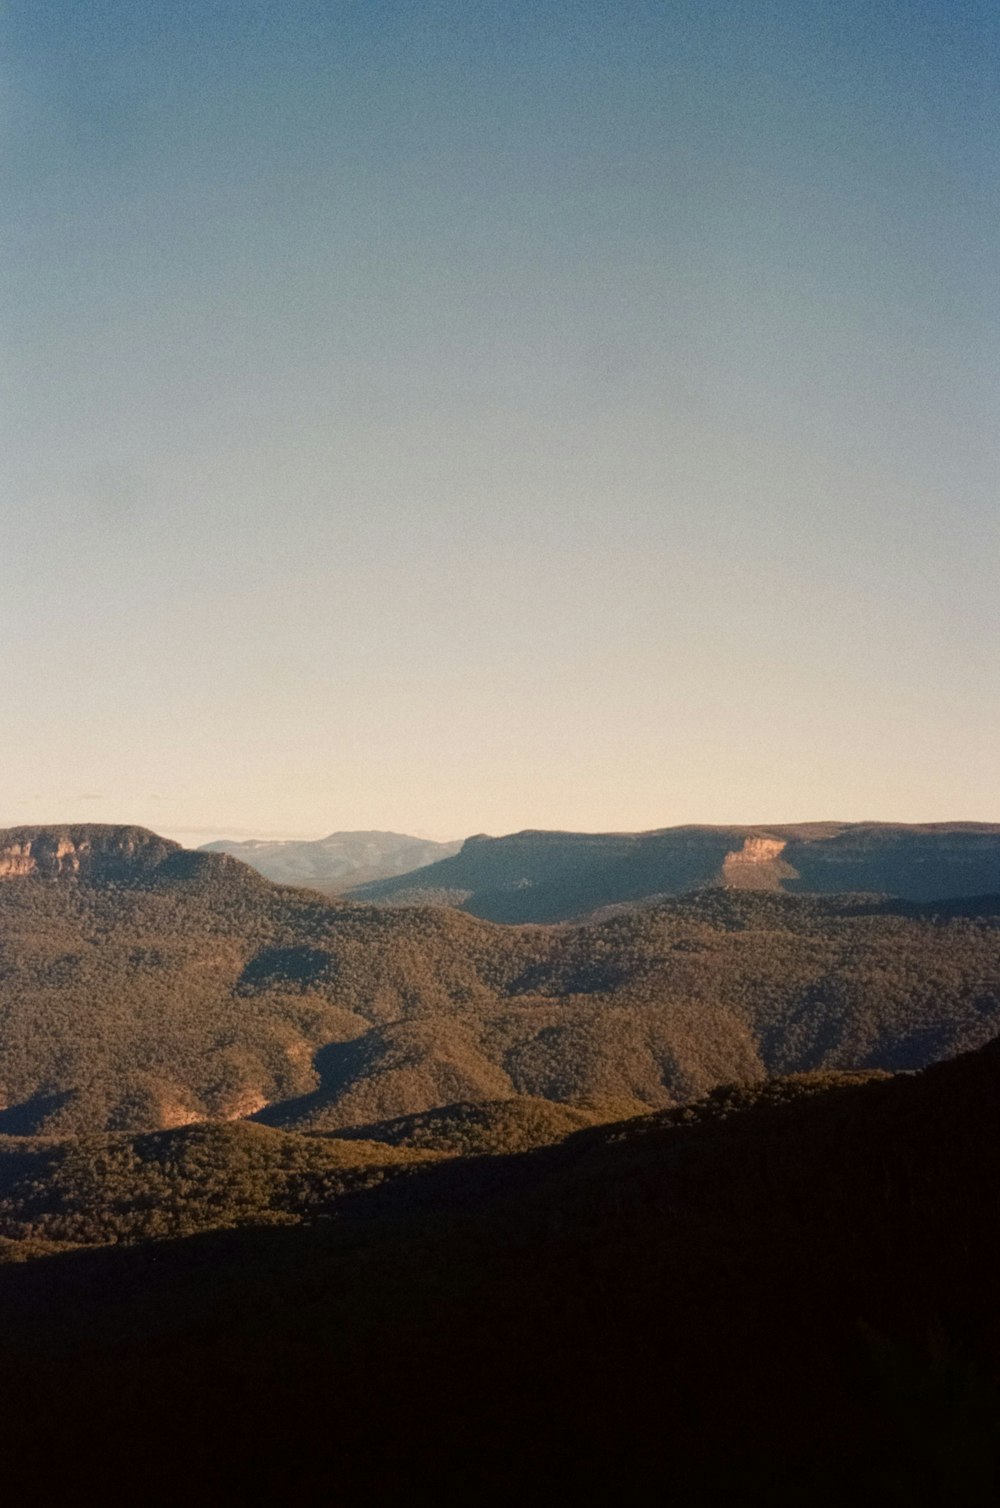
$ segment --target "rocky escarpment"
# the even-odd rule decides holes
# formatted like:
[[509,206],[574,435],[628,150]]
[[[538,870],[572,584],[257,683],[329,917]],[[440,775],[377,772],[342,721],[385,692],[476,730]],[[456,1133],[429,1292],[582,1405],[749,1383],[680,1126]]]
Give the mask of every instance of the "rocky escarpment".
[[603,908],[639,902],[709,886],[816,893],[869,892],[922,901],[1000,892],[1000,824],[950,823],[912,825],[873,823],[809,823],[744,827],[685,826],[642,833],[593,834],[528,831],[494,839],[483,834],[467,840],[459,854],[402,877],[352,889],[350,898],[394,904],[449,902],[485,919],[507,922],[557,922],[582,918]]
[[33,875],[45,878],[69,876],[103,880],[155,869],[173,854],[181,852],[180,845],[137,826],[81,824],[77,825],[25,826],[0,830],[0,879]]
[[225,894],[268,889],[268,883],[256,871],[227,854],[192,851],[145,828],[130,825],[66,824],[0,829],[0,882],[21,880],[64,881],[145,889],[184,885]]
[[781,888],[782,881],[798,879],[798,873],[782,856],[787,846],[786,840],[772,837],[752,836],[747,838],[741,847],[728,853],[723,861],[721,878],[723,884],[729,887],[758,889]]

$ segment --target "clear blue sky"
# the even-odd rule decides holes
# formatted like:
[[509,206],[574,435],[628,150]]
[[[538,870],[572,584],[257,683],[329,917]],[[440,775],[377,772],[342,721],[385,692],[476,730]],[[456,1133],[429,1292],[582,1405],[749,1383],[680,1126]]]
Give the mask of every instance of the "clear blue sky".
[[0,272],[3,358],[0,821],[135,820],[168,831],[308,833],[372,825],[444,836],[527,827],[638,828],[688,821],[1000,818],[998,399],[1000,256],[1000,12],[994,3],[569,0],[396,0],[8,0],[0,8],[5,230]]

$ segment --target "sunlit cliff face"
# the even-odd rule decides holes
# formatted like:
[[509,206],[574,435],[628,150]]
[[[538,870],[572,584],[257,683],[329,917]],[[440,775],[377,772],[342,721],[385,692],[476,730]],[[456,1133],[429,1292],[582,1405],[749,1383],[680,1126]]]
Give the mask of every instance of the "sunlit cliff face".
[[781,857],[787,845],[786,840],[773,838],[751,836],[746,839],[742,847],[726,855],[722,869],[722,884],[739,888],[779,888],[782,879],[797,878],[797,871]]
[[0,879],[36,875],[44,878],[109,874],[122,867],[152,868],[180,846],[141,828],[80,825],[71,827],[19,828],[0,831]]

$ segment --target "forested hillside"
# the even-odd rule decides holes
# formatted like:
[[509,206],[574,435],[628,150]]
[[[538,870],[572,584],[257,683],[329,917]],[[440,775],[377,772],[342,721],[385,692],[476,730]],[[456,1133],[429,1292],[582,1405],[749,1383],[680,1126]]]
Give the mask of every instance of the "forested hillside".
[[395,904],[447,904],[484,918],[507,923],[548,923],[585,918],[606,907],[639,903],[708,886],[807,893],[863,892],[926,900],[1000,892],[1000,825],[979,823],[894,824],[833,822],[743,827],[684,826],[641,833],[594,834],[528,831],[497,838],[481,835],[467,840],[459,853],[408,875],[356,887],[350,894],[358,899]]
[[446,1189],[448,1203],[463,1202],[510,1171],[500,1159],[574,1139],[576,1152],[589,1152],[608,1141],[609,1133],[578,1134],[606,1123],[616,1126],[609,1140],[687,1131],[760,1105],[777,1105],[890,1076],[873,1072],[801,1074],[748,1086],[724,1085],[690,1106],[647,1114],[636,1102],[607,1102],[599,1109],[528,1098],[453,1105],[419,1115],[318,1135],[294,1134],[251,1123],[206,1123],[155,1133],[107,1133],[54,1138],[0,1137],[0,1262],[24,1260],[82,1246],[133,1244],[213,1230],[318,1224],[356,1209],[356,1196],[384,1187],[391,1206],[404,1192],[394,1184],[435,1163],[456,1162],[440,1184],[411,1183],[402,1202],[426,1198],[426,1190]]
[[69,1246],[128,1243],[235,1227],[307,1223],[330,1219],[349,1196],[438,1160],[514,1153],[554,1144],[586,1127],[635,1114],[644,1107],[626,1102],[586,1108],[524,1098],[453,1106],[419,1115],[319,1136],[295,1134],[250,1122],[204,1123],[153,1133],[112,1132],[62,1137],[0,1137],[0,1260],[17,1260]]
[[924,906],[859,897],[806,897],[730,889],[709,890],[577,928],[502,927],[442,908],[379,908],[326,901],[314,893],[273,886],[228,856],[186,853],[151,837],[144,861],[106,877],[93,831],[51,871],[18,872],[0,881],[0,1135],[159,1130],[196,1121],[259,1118],[272,1126],[321,1132],[417,1115],[449,1105],[526,1097],[576,1105],[602,1118],[690,1101],[718,1084],[817,1069],[915,1068],[984,1042],[1000,1028],[1000,899]]
[[999,1140],[1000,896],[926,902],[715,887],[575,926],[501,926],[444,908],[379,908],[273,885],[226,855],[186,853],[138,829],[23,830],[7,844],[0,888],[0,1303],[5,1479],[12,1492],[61,1495],[106,1474],[108,1447],[130,1482],[154,1461],[175,1463],[143,1484],[144,1501],[290,1495],[312,1501],[336,1476],[338,1501],[362,1504],[424,1495],[506,1502],[538,1487],[559,1497],[641,1500],[669,1491],[686,1500],[859,1501],[990,1503],[998,1442],[995,1169]]

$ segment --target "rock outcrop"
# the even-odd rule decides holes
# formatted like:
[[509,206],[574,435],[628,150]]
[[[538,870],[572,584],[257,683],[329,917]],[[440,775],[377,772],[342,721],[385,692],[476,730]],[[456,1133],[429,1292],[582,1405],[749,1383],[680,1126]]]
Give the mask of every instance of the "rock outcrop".
[[171,855],[181,851],[180,845],[141,827],[93,824],[26,826],[0,830],[0,878],[36,875],[45,878],[69,876],[107,880],[155,869]]
[[780,889],[783,881],[798,879],[798,872],[781,857],[788,844],[785,839],[757,836],[751,836],[746,839],[742,847],[727,854],[723,862],[721,880],[725,886],[735,888]]

